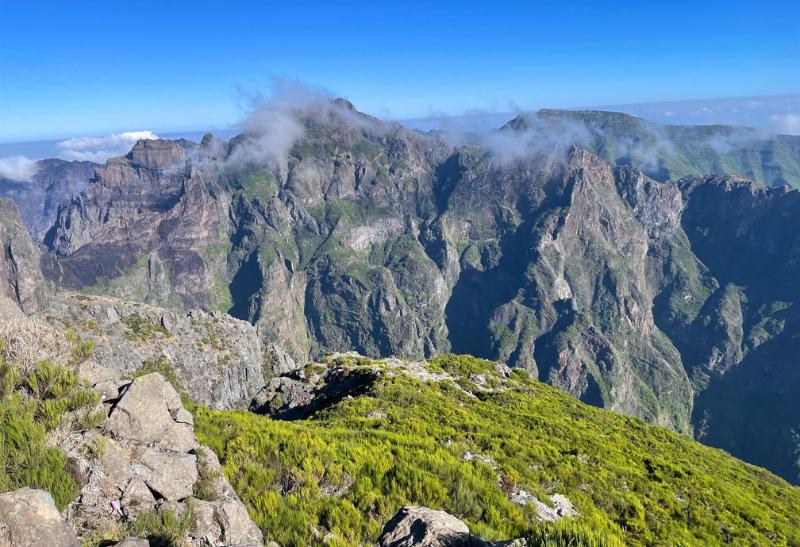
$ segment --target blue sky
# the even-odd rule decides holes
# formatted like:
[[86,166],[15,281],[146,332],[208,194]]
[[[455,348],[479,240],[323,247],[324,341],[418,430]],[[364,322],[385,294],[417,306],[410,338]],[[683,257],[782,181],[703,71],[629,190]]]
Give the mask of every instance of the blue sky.
[[46,139],[134,130],[181,131],[229,126],[242,115],[242,91],[264,90],[273,75],[321,86],[354,102],[360,109],[384,117],[407,118],[471,110],[508,111],[514,108],[565,107],[792,93],[800,92],[799,2],[695,1],[443,2],[243,2],[166,1],[82,2],[0,0],[0,142]]

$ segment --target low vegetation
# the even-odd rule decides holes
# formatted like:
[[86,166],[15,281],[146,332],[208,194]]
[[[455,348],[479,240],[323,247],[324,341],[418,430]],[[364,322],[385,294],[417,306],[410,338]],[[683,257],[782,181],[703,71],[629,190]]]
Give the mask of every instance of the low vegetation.
[[130,340],[148,340],[158,336],[167,338],[171,337],[171,333],[162,325],[146,317],[141,316],[137,312],[123,318],[121,320],[126,327],[126,337]]
[[[333,365],[385,369],[365,395],[344,399],[304,420],[286,422],[246,413],[194,408],[198,440],[212,447],[221,458],[226,475],[267,537],[283,545],[316,544],[330,532],[336,545],[357,545],[376,541],[384,524],[402,505],[413,504],[445,510],[466,521],[473,532],[492,541],[527,536],[533,545],[795,545],[800,543],[800,490],[773,475],[668,430],[583,404],[515,369],[508,377],[495,371],[494,363],[467,357],[447,356],[427,364],[428,371],[453,379],[423,381],[378,362],[342,358]],[[525,490],[547,504],[552,493],[567,495],[581,516],[549,525],[538,521],[534,505],[517,505],[511,501],[513,491]]]
[[[39,347],[36,352],[26,348],[25,341],[30,329],[38,333],[42,327],[34,322],[19,323],[15,336],[0,336],[0,492],[25,487],[41,488],[51,493],[59,509],[63,509],[78,493],[78,486],[67,470],[67,460],[63,452],[48,443],[48,437],[58,428],[72,430],[96,426],[98,415],[91,411],[99,401],[97,395],[79,380],[78,375],[69,367],[87,358],[91,352],[91,346],[69,333],[62,340],[48,332],[41,340],[59,340],[51,348],[62,349],[71,345],[71,350],[64,352],[69,357],[65,365],[57,364],[45,357],[48,347],[44,345]],[[31,364],[31,359],[34,355],[42,358]]]

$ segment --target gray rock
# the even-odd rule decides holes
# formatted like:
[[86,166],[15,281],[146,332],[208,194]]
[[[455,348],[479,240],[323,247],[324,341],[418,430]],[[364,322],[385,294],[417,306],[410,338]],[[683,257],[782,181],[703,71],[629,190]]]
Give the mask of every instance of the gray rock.
[[153,495],[152,491],[140,477],[136,477],[131,479],[126,487],[120,502],[125,514],[129,518],[134,518],[141,512],[150,510],[155,506],[157,501]]
[[467,525],[455,517],[443,511],[434,510],[423,507],[412,507],[408,506],[401,509],[385,526],[379,541],[379,547],[489,547],[490,543],[470,534]]
[[291,355],[275,344],[272,343],[265,346],[263,354],[263,360],[264,366],[270,370],[272,376],[281,376],[292,372],[300,367],[294,360]]
[[132,466],[135,474],[142,479],[147,486],[168,501],[179,501],[192,496],[193,486],[199,477],[196,465],[196,456],[191,454],[172,452],[165,452],[150,448],[137,448],[135,452]]
[[150,542],[145,539],[129,537],[115,544],[115,547],[150,547]]
[[33,242],[20,218],[15,204],[7,199],[0,198],[0,294],[18,305],[21,310],[27,314],[41,310],[50,298],[50,287],[44,279],[40,266],[41,256],[39,249]]
[[325,365],[322,373],[309,376],[303,371],[296,371],[288,375],[272,378],[259,392],[250,404],[250,411],[267,414],[277,419],[300,419],[338,400],[344,396],[355,396],[368,388],[378,375],[378,371],[367,369],[352,370],[335,364],[330,366]]
[[[94,341],[93,361],[121,376],[130,375],[147,363],[173,369],[177,382],[176,388],[184,392],[194,401],[217,409],[246,408],[256,393],[265,383],[264,374],[272,376],[271,367],[262,365],[262,346],[254,326],[229,316],[208,314],[196,309],[186,313],[166,310],[153,306],[106,297],[60,293],[51,301],[46,314],[59,329],[67,326],[84,338]],[[111,322],[106,319],[111,309],[118,315],[118,320]],[[281,367],[291,366],[281,359]]]
[[242,503],[237,500],[224,501],[220,503],[197,500],[192,501],[192,525],[190,531],[190,536],[197,539],[210,539],[215,542],[228,545],[240,545],[244,547],[256,547],[262,545],[263,537],[261,532],[249,517]]
[[104,401],[116,399],[119,395],[120,388],[127,383],[122,378],[119,372],[99,364],[91,357],[78,365],[77,372],[80,378],[88,382]]
[[539,519],[546,522],[554,522],[563,518],[572,518],[579,515],[572,503],[567,497],[560,494],[554,494],[550,496],[551,505],[547,505],[530,493],[522,489],[514,489],[509,494],[509,500],[513,503],[519,505],[533,505]]
[[151,373],[136,379],[129,384],[110,414],[106,427],[116,438],[148,444],[155,444],[162,449],[180,452],[187,452],[198,446],[192,431],[192,426],[185,417],[183,422],[176,422],[172,415],[182,409],[180,399],[174,388],[158,373]]
[[80,547],[80,542],[74,532],[63,520],[55,505],[52,496],[46,491],[25,488],[11,492],[0,494],[0,547]]

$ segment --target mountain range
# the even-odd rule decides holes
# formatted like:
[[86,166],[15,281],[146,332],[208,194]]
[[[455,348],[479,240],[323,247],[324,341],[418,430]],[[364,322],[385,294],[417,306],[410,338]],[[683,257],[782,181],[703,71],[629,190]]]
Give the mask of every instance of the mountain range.
[[[799,336],[800,198],[800,137],[763,135],[747,128],[662,126],[619,113],[546,110],[519,116],[489,134],[422,133],[364,115],[344,100],[265,112],[230,142],[208,135],[199,143],[183,140],[140,140],[127,155],[110,159],[105,165],[45,159],[31,183],[0,181],[0,194],[14,199],[28,230],[42,248],[41,268],[49,282],[65,290],[115,297],[179,310],[196,308],[225,313],[253,324],[262,343],[275,345],[301,365],[331,353],[353,351],[369,357],[430,358],[448,353],[469,354],[521,368],[587,403],[644,419],[694,437],[800,483]],[[6,279],[14,286],[13,245],[6,244]]]

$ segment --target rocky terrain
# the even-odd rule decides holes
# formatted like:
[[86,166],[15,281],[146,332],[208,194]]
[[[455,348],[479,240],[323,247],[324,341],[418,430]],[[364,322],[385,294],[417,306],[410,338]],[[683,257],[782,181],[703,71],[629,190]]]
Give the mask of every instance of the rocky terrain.
[[[169,511],[178,520],[187,515],[187,535],[193,545],[233,544],[238,545],[261,545],[262,534],[250,519],[245,508],[221,473],[220,466],[213,451],[200,445],[193,435],[193,416],[183,408],[178,393],[157,372],[139,377],[127,384],[120,382],[119,396],[102,402],[110,409],[107,420],[97,429],[86,431],[66,441],[70,463],[84,479],[78,499],[66,509],[66,519],[82,536],[103,539],[120,526],[121,521],[135,522],[141,514],[164,514]],[[102,384],[109,384],[109,371],[99,377]],[[97,370],[93,369],[88,379],[97,382]]]
[[[649,545],[673,539],[692,545],[729,540],[755,545],[791,545],[797,542],[797,489],[777,477],[660,427],[591,407],[533,379],[526,369],[468,357],[444,356],[430,361],[399,358],[373,360],[354,353],[334,354],[315,364],[298,363],[276,346],[266,344],[256,325],[224,314],[193,309],[168,309],[115,297],[55,290],[36,270],[45,259],[24,233],[14,207],[7,203],[1,222],[13,261],[0,304],[0,467],[0,545],[218,546],[223,545],[512,545]],[[621,198],[636,203],[636,195],[673,191],[640,177]],[[671,222],[666,212],[640,206],[637,214],[657,230]],[[699,363],[689,385],[717,385],[714,368]],[[577,151],[570,152],[602,173],[612,169],[593,156]],[[780,192],[742,193],[742,199],[779,200]],[[676,339],[700,327],[673,321]],[[738,317],[726,303],[711,309],[727,320]],[[26,272],[32,272],[34,291],[23,290]],[[689,181],[677,191],[689,194],[698,190]],[[754,227],[776,215],[753,218]],[[717,183],[736,186],[737,180],[724,178]],[[660,321],[655,314],[639,326]]]
[[[544,111],[518,117],[487,139],[459,145],[444,136],[419,134],[363,115],[343,100],[277,113],[291,118],[296,138],[277,151],[271,127],[256,124],[227,144],[208,135],[199,145],[183,141],[141,141],[125,156],[109,160],[75,197],[61,206],[46,237],[42,264],[49,280],[87,296],[94,322],[110,325],[106,296],[148,304],[147,321],[185,334],[204,319],[194,309],[227,313],[254,326],[230,322],[247,339],[221,351],[212,347],[215,336],[197,335],[210,352],[195,363],[172,363],[183,380],[198,377],[193,396],[219,407],[243,406],[275,372],[271,364],[259,377],[253,355],[270,353],[278,369],[288,370],[331,352],[355,351],[368,356],[429,357],[449,352],[473,354],[519,367],[587,402],[687,433],[797,481],[795,341],[798,194],[783,187],[768,189],[738,176],[706,174],[733,170],[774,186],[796,183],[797,141],[790,137],[761,138],[742,129],[657,127],[633,117],[613,113]],[[118,322],[110,345],[155,363],[162,355],[181,361],[166,334],[157,327],[150,342],[122,340],[130,329]],[[88,336],[75,295],[55,301],[51,316]],[[223,386],[215,386],[212,368],[232,360]]]
[[122,375],[130,375],[143,367],[155,371],[169,370],[174,373],[173,381],[195,401],[216,408],[246,408],[268,378],[292,368],[294,362],[279,360],[276,348],[264,348],[253,325],[226,315],[195,310],[179,312],[114,298],[60,292],[42,315],[49,323],[71,331],[93,344],[93,361]]
[[[85,544],[146,545],[169,539],[176,545],[212,546],[226,544],[256,547],[262,545],[262,534],[250,519],[244,506],[223,476],[216,455],[209,449],[198,444],[194,436],[192,415],[183,408],[177,392],[157,373],[149,374],[126,383],[109,371],[83,367],[83,372],[89,371],[88,381],[101,385],[118,384],[120,394],[103,400],[101,411],[109,416],[98,427],[73,433],[59,442],[67,455],[70,472],[79,479],[80,494],[66,509],[63,519],[50,495],[40,490],[23,489],[0,495],[0,545],[24,547],[50,545],[75,546]],[[179,538],[160,538],[140,522],[147,518],[178,521]],[[154,541],[125,538],[139,529]]]

